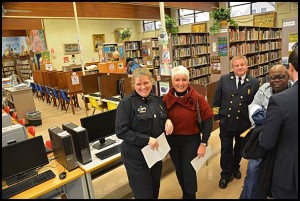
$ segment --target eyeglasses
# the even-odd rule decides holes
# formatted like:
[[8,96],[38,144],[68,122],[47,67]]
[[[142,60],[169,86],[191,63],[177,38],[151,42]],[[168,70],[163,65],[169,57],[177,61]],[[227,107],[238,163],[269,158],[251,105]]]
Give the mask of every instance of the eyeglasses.
[[286,75],[281,74],[279,75],[274,75],[270,76],[270,80],[274,81],[274,80],[278,79],[279,80],[284,80],[286,77]]

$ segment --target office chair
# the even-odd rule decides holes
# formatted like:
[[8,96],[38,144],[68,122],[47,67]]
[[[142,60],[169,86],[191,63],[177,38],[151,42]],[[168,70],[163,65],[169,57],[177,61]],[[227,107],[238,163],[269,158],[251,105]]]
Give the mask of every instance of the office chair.
[[35,136],[35,126],[29,126],[27,129],[28,133],[30,133],[34,138]]
[[[69,98],[64,90],[60,89],[59,92],[60,90],[61,100],[62,98],[61,103],[61,108],[63,111],[63,109],[67,111],[70,104],[70,98]],[[67,103],[67,109],[66,107],[65,103],[66,105]]]
[[12,114],[12,117],[15,119],[17,119],[17,112],[15,110]]
[[94,115],[96,109],[102,112],[103,112],[103,108],[99,106],[103,104],[102,103],[100,100],[100,105],[98,105],[98,103],[96,99],[97,98],[94,98],[90,96],[89,97],[89,101],[91,105],[92,108],[94,108],[92,116],[93,115]]
[[19,123],[24,126],[26,125],[26,122],[24,118],[20,119],[19,118]]

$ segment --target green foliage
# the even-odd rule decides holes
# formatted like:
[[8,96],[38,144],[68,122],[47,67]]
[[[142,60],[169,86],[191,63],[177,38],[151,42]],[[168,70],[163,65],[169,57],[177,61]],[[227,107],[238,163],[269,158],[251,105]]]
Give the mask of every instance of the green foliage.
[[171,33],[171,35],[177,35],[178,31],[178,27],[176,27],[176,24],[175,19],[171,18],[169,15],[165,15],[165,24],[167,33]]
[[235,29],[238,29],[238,24],[230,17],[231,9],[229,8],[224,8],[220,7],[222,8],[216,8],[215,10],[211,11],[212,19],[213,17],[213,23],[211,27],[210,28],[210,33],[212,34],[219,33],[221,28],[220,22],[224,20],[226,21],[231,25],[235,27]]
[[125,27],[125,29],[121,34],[121,36],[120,36],[123,41],[125,38],[131,37],[131,33],[132,34],[129,30],[130,29],[126,29]]

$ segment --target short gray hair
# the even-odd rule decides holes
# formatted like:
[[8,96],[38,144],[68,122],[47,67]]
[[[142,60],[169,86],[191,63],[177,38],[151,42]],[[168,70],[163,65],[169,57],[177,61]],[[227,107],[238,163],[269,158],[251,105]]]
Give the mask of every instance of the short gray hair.
[[173,68],[172,71],[172,76],[171,74],[172,81],[176,75],[185,75],[189,81],[189,70],[185,67],[183,65],[179,65],[179,66]]

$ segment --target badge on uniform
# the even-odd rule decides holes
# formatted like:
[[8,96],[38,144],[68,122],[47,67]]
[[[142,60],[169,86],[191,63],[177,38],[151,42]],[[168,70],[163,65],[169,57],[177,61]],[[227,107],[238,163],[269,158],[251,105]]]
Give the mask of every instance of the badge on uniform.
[[248,91],[248,95],[250,95],[251,90],[249,88]]
[[139,113],[146,113],[146,107],[142,106],[141,106],[137,109]]

